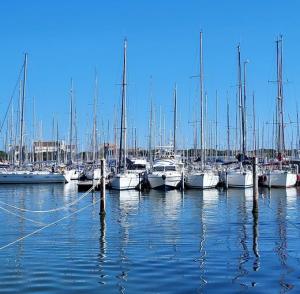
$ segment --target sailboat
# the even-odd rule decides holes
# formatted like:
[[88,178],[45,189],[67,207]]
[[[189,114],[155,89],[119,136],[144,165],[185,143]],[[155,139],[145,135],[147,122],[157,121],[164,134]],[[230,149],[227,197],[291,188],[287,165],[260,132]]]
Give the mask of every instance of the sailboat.
[[126,109],[126,105],[127,75],[126,71],[127,69],[127,41],[125,38],[124,43],[124,48],[123,67],[122,90],[121,124],[120,131],[119,161],[118,173],[114,175],[110,181],[110,185],[112,189],[119,190],[124,190],[135,189],[139,185],[140,181],[140,176],[136,173],[129,173],[127,170],[127,166],[126,157],[127,153],[126,142],[126,130],[127,126]]
[[68,181],[63,174],[52,171],[45,170],[43,171],[30,171],[23,168],[24,160],[24,140],[23,142],[24,134],[24,127],[25,115],[24,111],[25,107],[25,94],[27,75],[27,68],[28,56],[25,52],[23,67],[23,77],[21,93],[20,98],[20,129],[19,152],[19,170],[10,170],[4,169],[0,171],[0,184],[26,184],[49,183],[64,183]]
[[227,187],[242,188],[247,188],[253,186],[253,177],[252,172],[247,166],[243,164],[246,158],[246,104],[246,62],[244,62],[244,92],[242,87],[241,66],[241,59],[240,46],[237,47],[238,53],[238,92],[240,121],[241,123],[241,138],[240,145],[241,153],[239,157],[239,163],[237,168],[227,169],[225,173],[225,183]]
[[276,128],[277,134],[276,138],[277,142],[277,166],[279,166],[274,169],[270,168],[264,173],[263,181],[263,185],[270,187],[291,187],[296,185],[297,180],[297,176],[296,172],[289,167],[283,169],[283,158],[285,146],[284,139],[284,128],[283,105],[284,105],[282,73],[283,56],[282,55],[282,36],[276,41],[277,63],[277,94],[276,113],[277,117],[276,124]]
[[[65,171],[65,175],[68,180],[78,180],[80,177],[82,172],[79,170],[78,166],[76,167],[74,166],[73,155],[73,147],[72,149],[73,143],[73,133],[74,123],[73,121],[75,120],[75,129],[76,131],[76,109],[74,112],[74,94],[73,79],[71,79],[70,98],[70,116],[69,137],[69,152],[67,156],[69,155],[67,162],[71,166]],[[77,140],[75,138],[75,145],[77,144]],[[75,115],[75,119],[74,118],[74,113]],[[78,158],[77,160],[77,164],[78,162]]]
[[[169,152],[167,146],[160,146],[160,153],[158,158],[154,161],[151,169],[147,176],[148,181],[150,188],[168,190],[177,188],[180,185],[182,176],[181,177],[181,173],[183,166],[179,159],[176,156],[176,141],[177,119],[177,87],[175,84],[174,95],[174,116],[173,121],[174,125],[173,138],[173,148],[173,152]],[[151,148],[148,152],[152,153]],[[151,129],[150,132],[151,135]]]
[[84,172],[85,175],[88,180],[99,180],[101,176],[101,170],[97,165],[97,115],[97,111],[98,91],[98,81],[97,72],[95,75],[95,89],[94,93],[93,112],[93,124],[92,145],[92,166]]
[[187,174],[185,184],[186,182],[187,187],[192,188],[207,189],[216,187],[219,181],[219,177],[217,172],[212,169],[209,169],[204,166],[205,162],[204,161],[204,117],[203,105],[204,103],[203,91],[204,87],[203,86],[203,60],[202,37],[202,32],[200,32],[200,125],[200,150],[201,154],[200,161],[200,166],[190,166],[190,170]]
[[4,171],[0,171],[0,184],[30,184],[53,183],[64,183],[68,182],[68,179],[63,174],[56,172],[46,171],[30,171],[22,170],[18,171],[18,170],[14,171],[2,170]]

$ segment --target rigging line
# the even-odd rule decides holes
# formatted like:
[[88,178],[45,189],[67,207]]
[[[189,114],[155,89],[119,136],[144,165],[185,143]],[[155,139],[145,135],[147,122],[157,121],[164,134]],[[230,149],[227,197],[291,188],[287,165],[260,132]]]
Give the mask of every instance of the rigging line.
[[8,210],[5,208],[0,206],[0,209],[8,213],[18,217],[22,219],[26,220],[41,226],[45,226],[46,225],[45,223],[36,221],[29,218],[27,218],[23,216],[17,214]]
[[18,78],[12,92],[12,95],[10,96],[10,100],[4,116],[4,118],[1,125],[0,129],[0,133],[2,133],[2,130],[6,120],[10,107],[12,103],[13,98],[15,94],[15,92],[19,84],[20,78],[21,80],[21,75],[24,68],[24,62],[21,68],[19,73]]
[[29,237],[34,235],[44,230],[45,229],[50,227],[72,216],[86,209],[87,208],[92,206],[96,204],[101,200],[99,199],[95,202],[91,203],[88,205],[64,217],[46,225],[41,228],[38,229],[16,240],[11,242],[8,244],[1,247],[0,246],[0,250],[2,250],[15,244],[20,242],[25,239],[29,238]]
[[58,211],[63,210],[77,203],[87,196],[96,186],[99,182],[98,182],[95,184],[86,192],[79,198],[69,203],[64,206],[52,209],[46,210],[33,210],[22,208],[16,207],[18,206],[11,205],[2,201],[0,201],[0,203],[5,205],[13,209],[15,209],[23,212],[38,213],[47,213],[54,212]]

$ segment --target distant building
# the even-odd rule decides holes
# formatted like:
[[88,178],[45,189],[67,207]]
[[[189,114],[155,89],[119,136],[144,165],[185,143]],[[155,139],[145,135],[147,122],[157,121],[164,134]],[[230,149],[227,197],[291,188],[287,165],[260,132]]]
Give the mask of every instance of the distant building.
[[75,155],[76,151],[76,146],[74,145],[73,144],[71,149],[70,146],[65,143],[66,142],[62,140],[60,141],[37,141],[33,142],[33,148],[32,152],[34,157],[34,161],[56,161],[65,162],[69,160],[70,160],[70,148],[72,151],[72,159]]

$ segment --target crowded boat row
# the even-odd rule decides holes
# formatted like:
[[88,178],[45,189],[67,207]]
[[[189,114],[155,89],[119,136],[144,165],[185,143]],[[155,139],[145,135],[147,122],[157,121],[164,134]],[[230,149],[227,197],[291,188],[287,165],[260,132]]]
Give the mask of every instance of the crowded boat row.
[[[227,163],[201,166],[201,162],[192,162],[184,164],[180,157],[171,156],[165,157],[155,158],[152,164],[145,159],[134,159],[128,160],[129,164],[120,172],[113,172],[114,169],[108,166],[106,173],[109,187],[118,190],[136,189],[142,185],[154,189],[162,189],[166,190],[179,188],[183,186],[190,188],[205,189],[214,188],[221,184],[226,187],[231,188],[248,188],[253,186],[253,178],[252,167],[249,163],[235,162],[228,165]],[[61,170],[29,170],[9,170],[2,168],[0,171],[0,184],[51,183],[63,183],[84,178],[88,180],[99,180],[101,176],[99,167],[86,169],[76,168]],[[261,185],[269,187],[291,187],[296,185],[298,170],[297,165],[292,165],[285,162],[276,161],[274,162],[260,165],[258,170],[259,182]]]
[[[155,158],[151,165],[146,159],[132,159],[132,164],[124,170],[120,172],[114,173],[108,169],[106,173],[108,176],[108,186],[113,189],[118,190],[139,189],[141,186],[152,189],[160,189],[167,190],[185,187],[195,189],[207,189],[214,188],[220,185],[229,188],[249,188],[253,186],[253,173],[251,165],[240,162],[231,163],[230,165],[225,164],[211,165],[206,165],[203,169],[198,162],[184,164],[180,158],[172,157]],[[268,187],[292,187],[296,185],[298,169],[296,165],[287,164],[283,164],[277,161],[272,163],[260,165],[258,171],[259,184]]]
[[[127,84],[127,40],[124,41],[123,67],[122,78],[122,90],[119,144],[116,149],[119,154],[114,154],[114,166],[108,164],[105,176],[107,183],[112,189],[123,190],[139,188],[143,185],[152,189],[175,189],[181,187],[204,189],[214,188],[221,183],[228,188],[248,188],[253,186],[252,160],[248,156],[247,148],[246,109],[245,103],[246,99],[246,75],[244,66],[244,78],[242,82],[241,56],[240,45],[237,49],[238,63],[238,114],[240,124],[239,141],[239,154],[230,162],[218,162],[217,155],[214,162],[208,161],[206,157],[205,134],[203,69],[202,42],[202,33],[200,33],[200,95],[199,99],[200,105],[200,149],[194,150],[197,155],[192,158],[183,156],[183,152],[178,150],[176,142],[177,134],[177,86],[174,90],[174,113],[172,134],[173,138],[168,146],[163,146],[152,148],[152,131],[153,121],[151,109],[150,122],[149,147],[147,158],[129,158],[127,150],[127,112],[126,102]],[[266,162],[262,158],[258,168],[259,184],[270,187],[291,187],[296,185],[298,174],[298,165],[294,165],[285,157],[283,105],[282,60],[282,41],[280,38],[277,42],[277,83],[276,116],[276,159]],[[99,181],[101,177],[101,169],[97,164],[95,140],[93,137],[93,160],[91,165],[76,166],[72,165],[72,152],[70,147],[70,158],[71,164],[62,168],[56,165],[36,169],[33,165],[24,167],[23,152],[19,152],[19,163],[18,168],[12,168],[6,167],[0,168],[0,184],[35,183],[63,183],[75,180]],[[20,143],[19,150],[23,151],[23,125],[20,124]],[[227,134],[228,150],[228,161],[230,152],[229,123],[228,124]],[[70,127],[70,146],[72,146],[72,127]],[[27,65],[27,56],[25,54],[24,73]],[[257,150],[253,149],[250,154],[254,157]],[[227,108],[227,121],[229,121],[229,113]],[[95,112],[94,114],[94,136],[95,132]],[[72,106],[71,108],[71,122],[72,120]],[[108,163],[111,158],[106,158]]]

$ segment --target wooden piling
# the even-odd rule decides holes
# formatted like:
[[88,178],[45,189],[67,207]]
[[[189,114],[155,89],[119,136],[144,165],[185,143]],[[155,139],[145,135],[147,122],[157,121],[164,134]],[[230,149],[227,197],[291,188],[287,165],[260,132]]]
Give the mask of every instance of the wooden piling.
[[105,215],[106,213],[106,199],[105,182],[106,177],[105,172],[105,159],[101,159],[101,167],[100,184],[100,213],[101,215]]
[[184,168],[182,168],[181,175],[181,190],[184,191],[185,187],[185,182],[184,179],[185,181],[184,176]]
[[142,182],[141,178],[142,180],[141,173],[139,173],[139,179],[138,190],[141,191],[142,189],[142,183],[140,182]]
[[258,213],[258,174],[257,176],[258,161],[257,157],[254,157],[253,160],[252,170],[253,174],[253,208],[252,210],[253,214],[256,213]]
[[228,176],[227,171],[226,169],[225,176],[225,187],[227,191],[228,189]]

